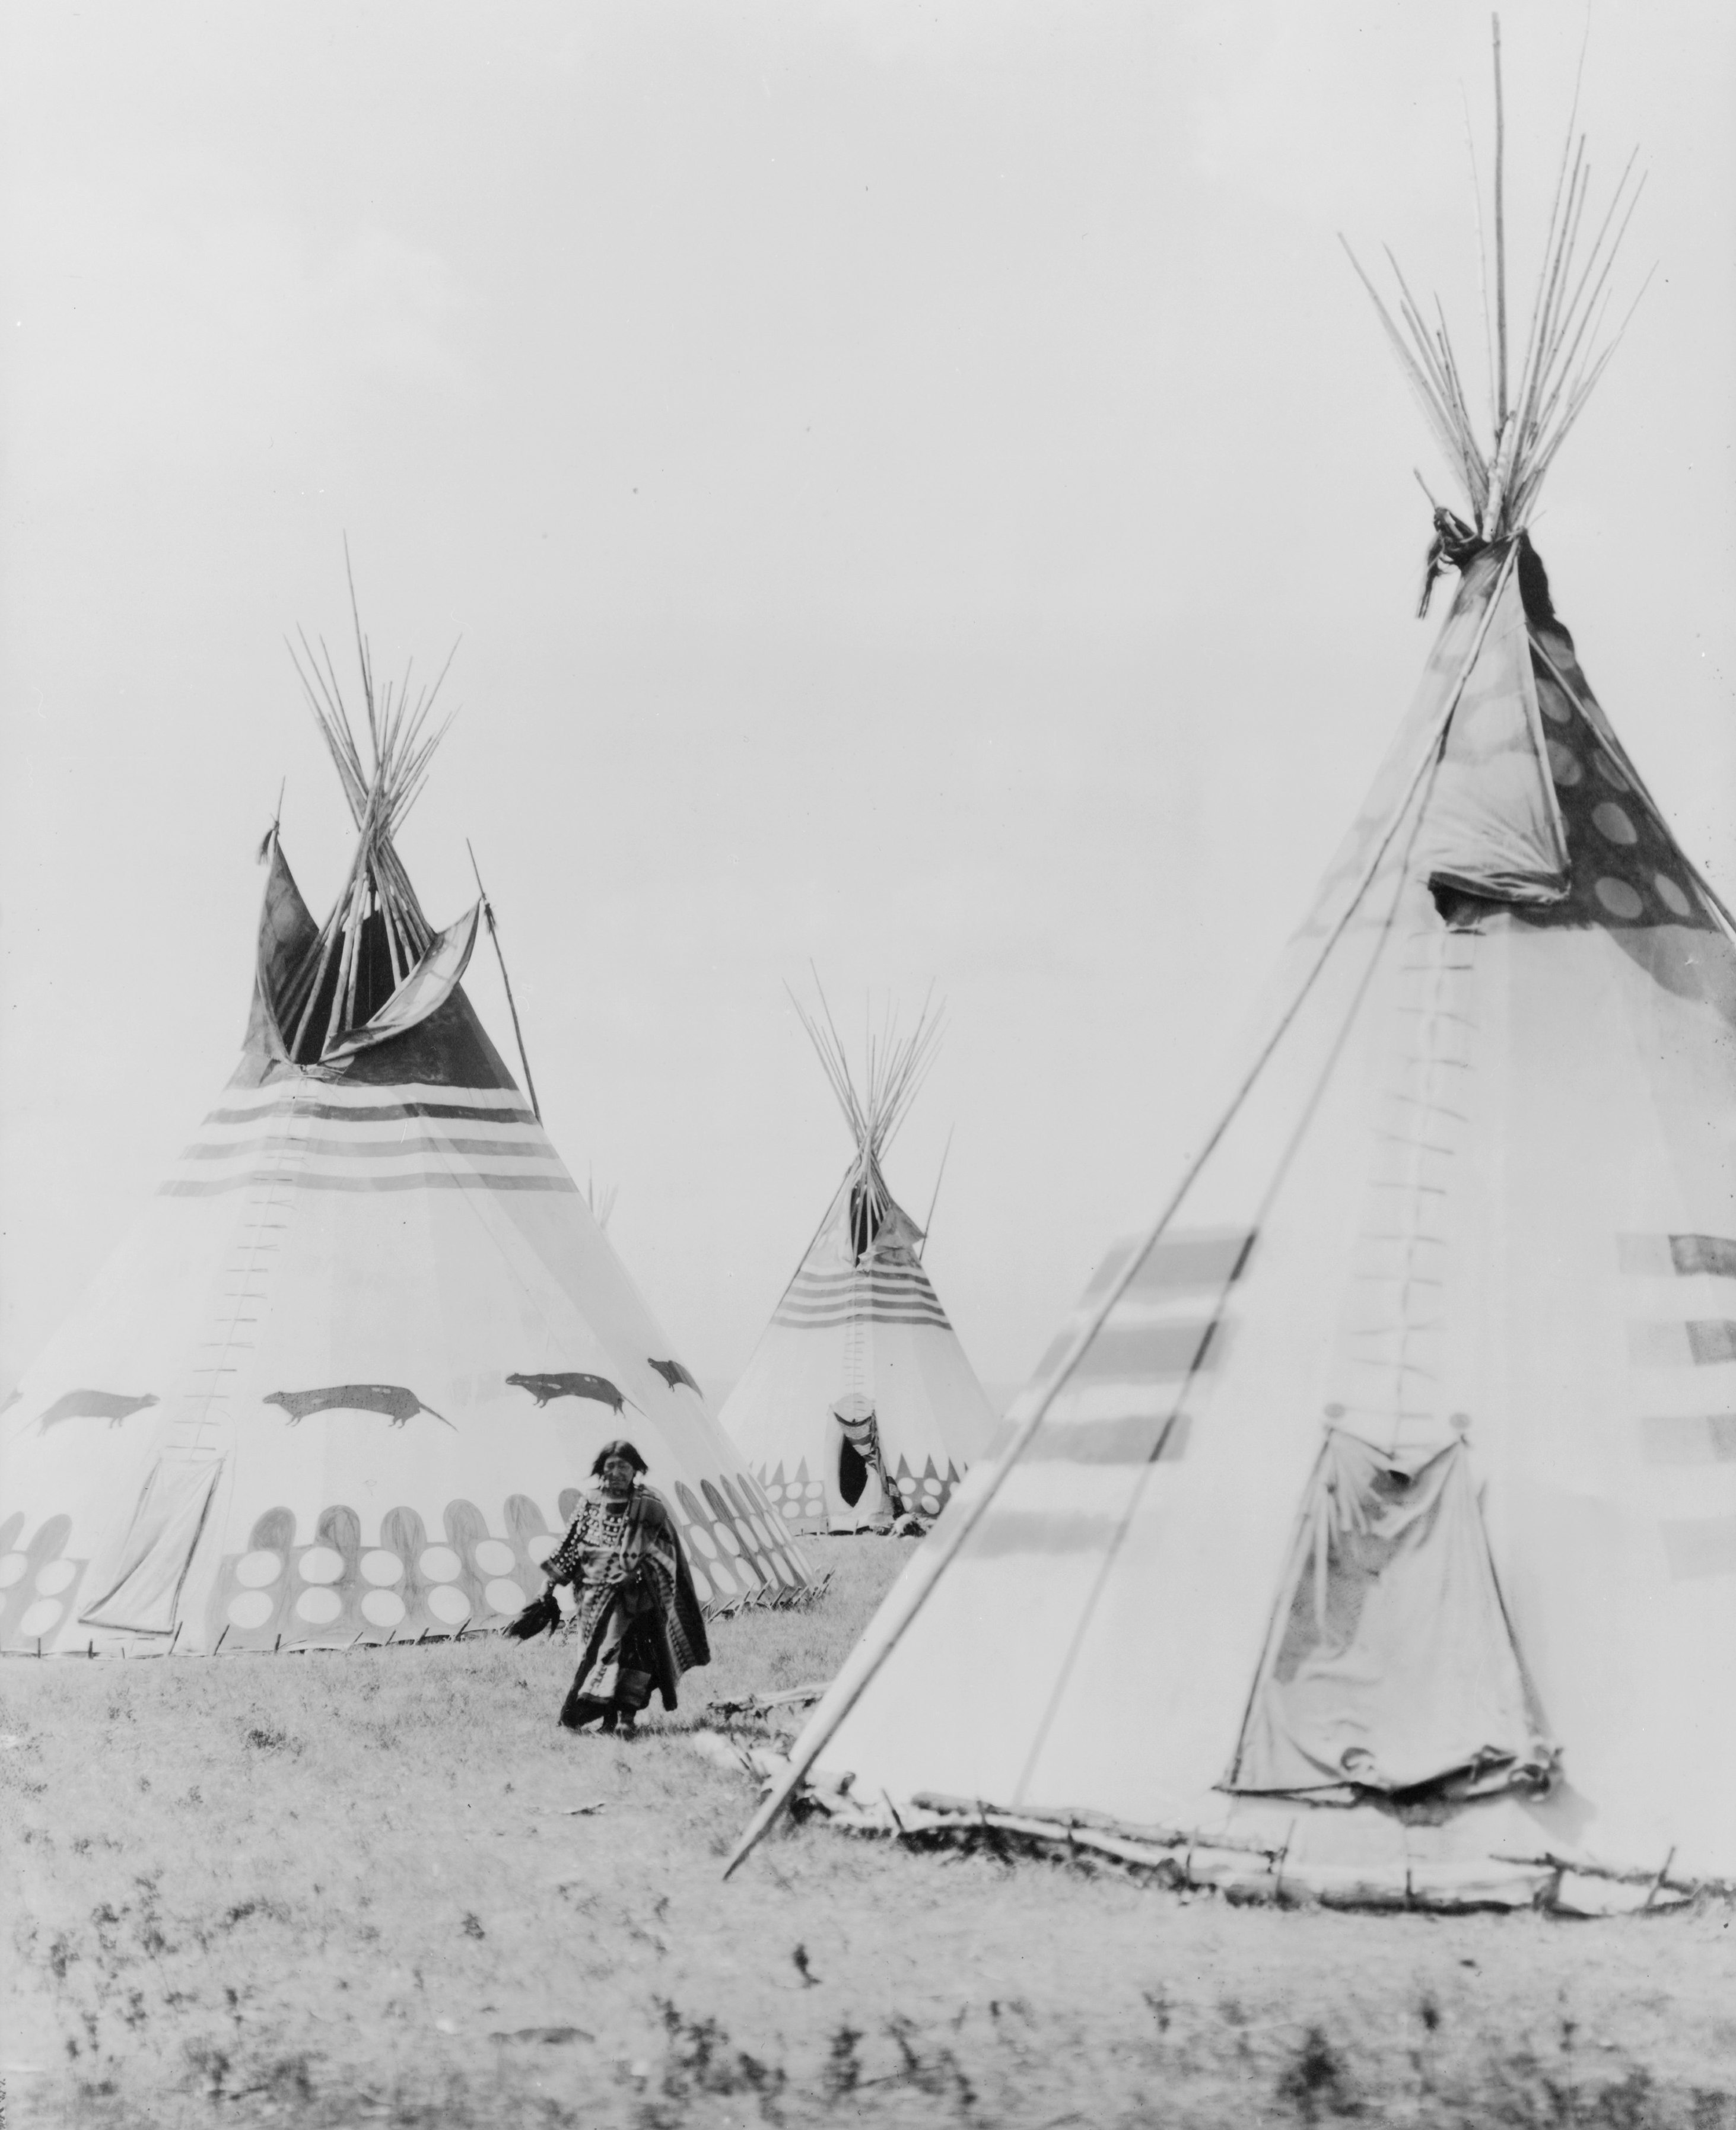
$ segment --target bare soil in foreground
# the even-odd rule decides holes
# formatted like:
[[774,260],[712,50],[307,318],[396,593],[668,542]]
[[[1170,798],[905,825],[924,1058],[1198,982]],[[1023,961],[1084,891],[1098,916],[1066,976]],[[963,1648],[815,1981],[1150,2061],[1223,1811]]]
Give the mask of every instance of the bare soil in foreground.
[[689,1678],[687,1703],[626,1746],[555,1726],[571,1651],[491,1642],[315,1657],[149,1662],[9,1661],[0,1673],[0,1766],[7,1874],[5,2082],[8,2125],[690,2125],[1249,2126],[1267,2124],[1608,2126],[1608,2130],[1736,2130],[1736,1921],[1729,1908],[1588,1924],[1524,1916],[1382,1916],[1233,1906],[1053,1863],[909,1851],[805,1824],[774,1836],[727,1887],[720,1868],[756,1802],[750,1778],[703,1752],[694,1736],[710,1698],[771,1693],[831,1674],[909,1550],[904,1541],[823,1541],[833,1588],[809,1614],[745,1616],[717,1624],[713,1668]]

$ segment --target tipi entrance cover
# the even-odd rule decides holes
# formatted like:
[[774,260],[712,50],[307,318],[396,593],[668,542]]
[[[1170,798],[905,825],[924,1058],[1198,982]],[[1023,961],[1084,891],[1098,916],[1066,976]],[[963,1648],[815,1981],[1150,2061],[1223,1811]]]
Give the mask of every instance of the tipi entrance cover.
[[1478,455],[1450,404],[1433,410],[1464,449],[1477,528],[1440,513],[1438,556],[1462,573],[1411,716],[1281,970],[1271,1013],[1201,1149],[1150,1235],[1109,1255],[985,1461],[894,1589],[796,1746],[789,1778],[749,1832],[742,1855],[800,1779],[843,1812],[916,1826],[985,1813],[1036,1836],[1108,1841],[1196,1880],[1356,1900],[1645,1907],[1736,1873],[1736,934],[1676,843],[1586,680],[1523,523],[1564,407],[1551,350],[1574,336],[1550,299],[1495,451]]
[[887,1189],[880,1160],[918,1088],[939,1029],[926,1015],[911,1037],[870,1042],[863,1087],[857,1089],[834,1026],[802,1016],[851,1129],[856,1150],[847,1173],[739,1383],[723,1408],[722,1420],[788,1529],[813,1531],[885,1525],[902,1514],[937,1515],[992,1432],[995,1416],[922,1263],[924,1235]]
[[365,773],[335,702],[321,715],[360,832],[351,878],[324,929],[313,923],[272,832],[250,1021],[238,1069],[127,1242],[14,1391],[0,1424],[0,1650],[22,1651],[276,1650],[446,1636],[498,1624],[527,1601],[604,1440],[630,1434],[684,1531],[701,1599],[779,1598],[805,1586],[806,1567],[620,1263],[467,1001],[460,981],[485,905],[437,935],[422,915],[390,839],[427,757],[417,716],[374,689],[364,662],[374,769]]

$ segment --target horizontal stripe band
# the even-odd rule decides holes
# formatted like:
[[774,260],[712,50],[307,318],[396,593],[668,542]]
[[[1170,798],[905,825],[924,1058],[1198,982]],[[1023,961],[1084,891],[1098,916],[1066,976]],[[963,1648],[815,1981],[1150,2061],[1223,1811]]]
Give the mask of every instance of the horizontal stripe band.
[[1138,1466],[1152,1462],[1174,1462],[1185,1455],[1191,1428],[1191,1416],[1183,1413],[1169,1421],[1137,1416],[1071,1422],[1047,1421],[1040,1426],[1021,1459],[1021,1464],[1056,1463]]
[[1662,1522],[1660,1527],[1672,1579],[1684,1580],[1736,1574],[1736,1516],[1710,1519]]
[[412,1175],[342,1175],[318,1171],[293,1172],[267,1172],[207,1180],[171,1180],[160,1187],[159,1195],[207,1196],[255,1187],[286,1186],[294,1190],[310,1189],[384,1192],[424,1189],[456,1189],[482,1192],[537,1191],[577,1193],[577,1186],[566,1174],[475,1172],[429,1172]]
[[1101,1328],[1081,1356],[1071,1379],[1080,1383],[1106,1376],[1156,1378],[1182,1377],[1214,1364],[1222,1339],[1218,1320],[1186,1323],[1162,1322],[1118,1325],[1112,1320]]
[[1648,1464],[1672,1465],[1736,1461],[1736,1412],[1698,1416],[1649,1418],[1641,1421],[1644,1458]]
[[827,1329],[858,1322],[907,1325],[951,1330],[950,1321],[943,1313],[897,1311],[880,1307],[866,1306],[856,1309],[842,1309],[825,1312],[787,1311],[780,1308],[771,1321],[785,1327],[802,1330]]
[[1255,1238],[1252,1230],[1221,1235],[1185,1234],[1161,1237],[1150,1249],[1124,1292],[1131,1295],[1144,1292],[1222,1287],[1240,1276]]
[[853,1301],[787,1301],[777,1303],[777,1314],[810,1323],[822,1317],[843,1319],[847,1316],[925,1316],[938,1325],[946,1324],[946,1311],[936,1301],[886,1301],[866,1294]]
[[1645,1321],[1628,1323],[1629,1359],[1638,1367],[1669,1367],[1686,1365],[1711,1365],[1736,1360],[1736,1321],[1714,1319],[1677,1322]]
[[1118,1520],[1108,1515],[1080,1511],[1033,1512],[990,1509],[961,1549],[963,1560],[973,1562],[1011,1555],[1104,1555],[1109,1551],[1118,1532]]
[[889,1310],[906,1316],[933,1316],[946,1324],[946,1311],[931,1295],[828,1295],[822,1300],[816,1295],[785,1295],[776,1308],[781,1315],[785,1309],[794,1316],[847,1316],[854,1310]]
[[791,1287],[827,1293],[864,1283],[885,1289],[928,1291],[930,1283],[919,1269],[894,1268],[873,1269],[853,1268],[829,1272],[805,1268],[797,1273]]
[[180,1159],[206,1161],[259,1158],[280,1151],[307,1156],[345,1159],[390,1158],[445,1153],[524,1159],[559,1159],[539,1130],[533,1140],[515,1142],[503,1139],[446,1139],[424,1134],[401,1139],[286,1139],[275,1142],[255,1138],[229,1143],[196,1142],[184,1150]]
[[1619,1268],[1624,1273],[1643,1276],[1713,1276],[1736,1278],[1736,1240],[1708,1235],[1688,1234],[1621,1234],[1616,1239]]
[[207,1115],[204,1124],[251,1124],[282,1116],[308,1116],[325,1120],[369,1124],[377,1121],[420,1117],[475,1122],[508,1122],[539,1127],[532,1113],[519,1103],[496,1107],[468,1104],[398,1101],[348,1105],[283,1100],[255,1108],[219,1109]]

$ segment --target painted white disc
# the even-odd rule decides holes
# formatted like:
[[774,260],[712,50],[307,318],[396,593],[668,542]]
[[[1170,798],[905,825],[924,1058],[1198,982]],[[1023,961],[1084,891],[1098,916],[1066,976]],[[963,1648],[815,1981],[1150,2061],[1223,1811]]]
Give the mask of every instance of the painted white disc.
[[255,1588],[245,1590],[231,1600],[226,1614],[229,1623],[238,1629],[250,1631],[263,1626],[272,1616],[275,1601],[267,1592]]
[[61,1603],[53,1599],[41,1599],[31,1605],[24,1613],[19,1623],[19,1631],[25,1637],[40,1637],[46,1636],[60,1620],[64,1608]]
[[360,1563],[360,1573],[365,1579],[377,1588],[384,1588],[399,1582],[403,1574],[403,1564],[398,1555],[387,1550],[374,1550],[364,1555]]
[[420,1556],[418,1565],[422,1574],[432,1582],[445,1583],[455,1580],[461,1574],[462,1564],[457,1554],[450,1548],[441,1545],[432,1545],[425,1550]]
[[[336,1583],[344,1574],[345,1564],[341,1555],[331,1548],[315,1546],[307,1550],[299,1560],[299,1574],[303,1583],[319,1585]],[[304,1613],[301,1617],[311,1617],[315,1616]]]
[[312,1625],[326,1625],[339,1617],[343,1609],[342,1601],[336,1592],[328,1588],[315,1586],[304,1590],[296,1602],[295,1612],[300,1619]]
[[437,1588],[430,1593],[427,1602],[430,1611],[444,1624],[456,1626],[468,1619],[471,1610],[470,1599],[461,1589],[449,1585]]
[[512,1547],[498,1540],[489,1538],[478,1542],[472,1550],[472,1557],[477,1569],[484,1574],[494,1576],[509,1576],[517,1571],[518,1562]]
[[236,1562],[234,1571],[235,1580],[247,1590],[261,1590],[276,1581],[283,1571],[283,1557],[274,1551],[263,1550],[248,1552]]
[[406,1610],[403,1602],[394,1590],[374,1588],[362,1598],[360,1607],[363,1617],[374,1625],[387,1628],[393,1627],[403,1620]]

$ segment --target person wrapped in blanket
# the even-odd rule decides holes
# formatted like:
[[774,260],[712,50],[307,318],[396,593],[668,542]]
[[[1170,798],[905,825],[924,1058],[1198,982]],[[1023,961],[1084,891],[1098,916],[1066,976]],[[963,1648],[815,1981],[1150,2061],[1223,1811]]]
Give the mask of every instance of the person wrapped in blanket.
[[559,1547],[544,1564],[549,1588],[527,1613],[554,1606],[554,1589],[570,1583],[576,1603],[575,1629],[582,1645],[579,1663],[558,1720],[575,1732],[594,1722],[620,1736],[631,1736],[655,1686],[669,1711],[677,1707],[677,1683],[682,1673],[710,1661],[707,1630],[673,1515],[659,1495],[640,1482],[646,1463],[631,1441],[618,1439],[604,1445],[592,1468],[599,1486],[584,1498]]

